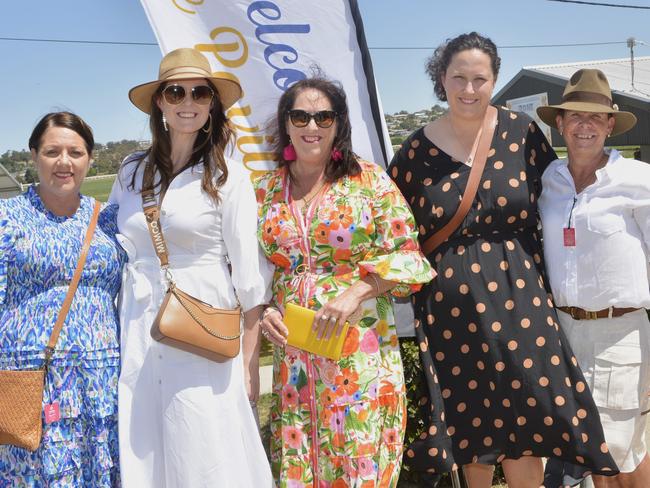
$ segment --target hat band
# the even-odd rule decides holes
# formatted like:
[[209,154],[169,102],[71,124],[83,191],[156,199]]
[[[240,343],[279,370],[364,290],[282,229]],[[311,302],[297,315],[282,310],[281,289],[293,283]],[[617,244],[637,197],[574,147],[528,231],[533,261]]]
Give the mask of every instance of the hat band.
[[208,78],[212,76],[212,74],[203,69],[196,67],[183,66],[181,67],[177,67],[164,71],[159,74],[159,80],[162,81],[169,78],[180,74],[189,77],[187,78],[195,76],[202,78]]
[[594,103],[602,105],[606,105],[607,107],[612,108],[612,101],[609,97],[597,93],[581,91],[575,91],[568,94],[563,97],[563,103],[570,102],[581,102]]

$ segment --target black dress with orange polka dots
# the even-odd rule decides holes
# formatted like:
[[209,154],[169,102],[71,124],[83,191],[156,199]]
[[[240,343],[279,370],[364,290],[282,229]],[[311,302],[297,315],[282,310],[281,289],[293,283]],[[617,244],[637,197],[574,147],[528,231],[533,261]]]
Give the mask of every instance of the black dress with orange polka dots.
[[[427,414],[423,435],[407,449],[405,460],[413,469],[439,473],[473,462],[489,464],[524,456],[553,457],[583,467],[582,471],[609,474],[617,470],[605,444],[598,413],[577,362],[558,323],[545,277],[538,223],[537,199],[541,190],[541,173],[556,156],[537,125],[526,115],[499,108],[497,126],[476,198],[464,221],[454,234],[428,257],[439,275],[413,297],[416,320],[416,332],[429,394],[419,402]],[[446,224],[455,213],[466,186],[470,168],[440,150],[419,129],[409,137],[387,169],[410,204],[418,224],[421,243]]]

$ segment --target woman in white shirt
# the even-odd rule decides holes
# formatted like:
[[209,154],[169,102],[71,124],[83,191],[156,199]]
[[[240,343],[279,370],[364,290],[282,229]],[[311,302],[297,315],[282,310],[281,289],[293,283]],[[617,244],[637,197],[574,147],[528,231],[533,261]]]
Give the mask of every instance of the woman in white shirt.
[[[126,157],[110,199],[119,205],[118,238],[128,253],[120,304],[122,367],[119,383],[119,435],[122,483],[126,487],[222,487],[255,488],[272,486],[272,478],[249,402],[257,398],[259,386],[258,362],[259,332],[257,323],[262,307],[269,299],[272,270],[259,251],[256,237],[257,207],[248,172],[239,163],[225,159],[224,149],[232,134],[224,113],[241,95],[241,87],[228,79],[213,76],[208,60],[199,51],[184,48],[172,51],[161,60],[159,79],[133,88],[128,95],[136,107],[149,114],[153,141],[149,150]],[[245,313],[242,354],[233,359],[219,363],[153,340],[149,332],[167,289],[167,280],[153,246],[142,207],[141,190],[153,189],[160,207],[160,224],[169,255],[169,268],[179,288],[214,307],[234,309],[238,298]]]
[[573,75],[566,86],[561,105],[537,108],[538,115],[546,123],[556,127],[566,142],[568,156],[551,163],[543,175],[543,191],[539,203],[544,235],[544,250],[549,278],[560,321],[590,387],[601,417],[608,448],[621,471],[619,475],[606,479],[593,475],[595,487],[647,487],[650,479],[650,463],[644,442],[650,387],[650,325],[645,309],[650,307],[648,272],[650,240],[650,165],[624,157],[616,150],[603,148],[607,137],[620,134],[632,128],[637,121],[633,114],[621,111],[614,105],[607,79],[600,70],[582,69]]

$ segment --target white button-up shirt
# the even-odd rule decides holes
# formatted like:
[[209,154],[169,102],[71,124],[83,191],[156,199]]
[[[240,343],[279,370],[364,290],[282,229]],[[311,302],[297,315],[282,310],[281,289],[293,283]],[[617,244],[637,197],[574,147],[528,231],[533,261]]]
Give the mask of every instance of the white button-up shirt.
[[[594,311],[610,307],[639,307],[650,308],[649,266],[650,232],[650,164],[622,157],[618,151],[611,149],[607,164],[596,172],[596,181],[576,195],[574,182],[567,165],[567,159],[558,159],[551,163],[542,177],[543,190],[539,203],[544,239],[543,243],[546,265],[556,306],[575,306]],[[575,246],[564,246],[564,230],[568,226],[575,229]]]

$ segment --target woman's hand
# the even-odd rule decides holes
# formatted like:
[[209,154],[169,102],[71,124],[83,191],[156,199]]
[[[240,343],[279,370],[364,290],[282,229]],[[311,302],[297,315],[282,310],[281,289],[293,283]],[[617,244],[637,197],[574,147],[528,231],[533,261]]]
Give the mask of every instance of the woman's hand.
[[346,321],[353,323],[359,322],[362,314],[361,302],[381,295],[392,289],[397,283],[383,279],[375,274],[367,274],[338,296],[326,303],[316,314],[312,328],[316,331],[319,338],[330,338],[334,332],[337,338],[342,331]]
[[288,330],[282,319],[282,314],[275,307],[267,307],[262,315],[260,322],[260,326],[262,334],[265,338],[277,346],[283,347],[287,344]]
[[342,293],[328,302],[316,313],[312,327],[317,333],[318,338],[324,338],[329,339],[334,333],[337,338],[341,333],[345,323],[352,316],[356,315],[360,309],[362,298],[354,287],[350,287]]

